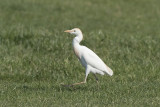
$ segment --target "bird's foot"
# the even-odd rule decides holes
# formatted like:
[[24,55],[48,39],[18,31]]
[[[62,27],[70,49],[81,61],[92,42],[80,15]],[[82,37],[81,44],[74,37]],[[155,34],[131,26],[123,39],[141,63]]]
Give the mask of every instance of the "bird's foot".
[[85,81],[83,82],[81,82],[72,84],[74,87],[74,85],[78,85],[86,83]]

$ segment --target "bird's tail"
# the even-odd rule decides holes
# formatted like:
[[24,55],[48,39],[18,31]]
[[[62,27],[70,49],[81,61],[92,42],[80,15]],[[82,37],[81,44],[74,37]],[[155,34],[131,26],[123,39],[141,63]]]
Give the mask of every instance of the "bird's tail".
[[107,67],[106,72],[106,73],[110,75],[111,77],[113,75],[113,71],[106,65],[106,69]]

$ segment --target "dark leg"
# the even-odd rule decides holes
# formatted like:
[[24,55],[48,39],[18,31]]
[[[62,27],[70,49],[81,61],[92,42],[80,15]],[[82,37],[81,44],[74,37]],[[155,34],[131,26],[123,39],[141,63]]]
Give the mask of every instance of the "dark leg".
[[98,84],[98,76],[97,78],[96,74],[93,74],[95,77]]

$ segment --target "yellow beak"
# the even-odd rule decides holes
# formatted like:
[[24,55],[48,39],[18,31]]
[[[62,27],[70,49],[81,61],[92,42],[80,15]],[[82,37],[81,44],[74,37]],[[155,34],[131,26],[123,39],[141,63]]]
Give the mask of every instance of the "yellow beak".
[[65,30],[64,32],[65,32],[69,33],[73,31],[71,30]]

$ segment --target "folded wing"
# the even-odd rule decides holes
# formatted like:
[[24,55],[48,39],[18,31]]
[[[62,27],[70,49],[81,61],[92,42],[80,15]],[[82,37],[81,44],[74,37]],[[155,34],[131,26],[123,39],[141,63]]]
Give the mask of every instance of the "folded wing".
[[95,68],[104,72],[105,73],[109,74],[111,77],[113,75],[113,71],[98,57],[93,51],[88,48],[84,46],[82,47],[84,51],[82,52],[82,56],[87,64]]

